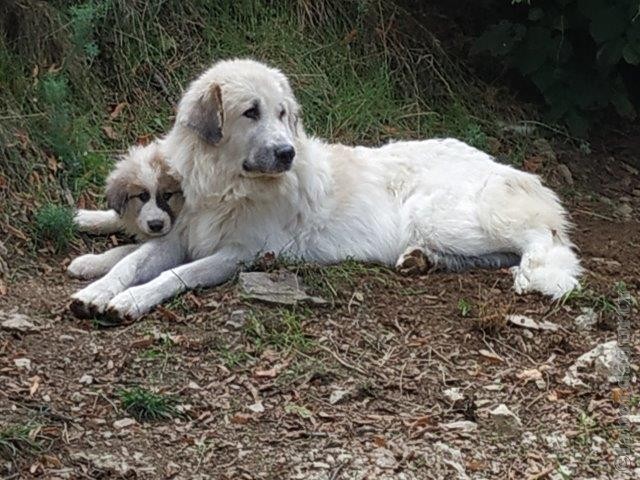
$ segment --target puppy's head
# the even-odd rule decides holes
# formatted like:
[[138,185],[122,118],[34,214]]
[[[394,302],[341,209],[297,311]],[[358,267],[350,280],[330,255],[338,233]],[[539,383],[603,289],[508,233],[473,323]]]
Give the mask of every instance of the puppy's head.
[[251,60],[232,60],[217,63],[191,84],[180,103],[177,115],[177,126],[183,128],[199,142],[217,151],[216,158],[225,163],[227,167],[244,176],[260,177],[265,176],[271,177],[281,175],[291,169],[296,156],[295,145],[297,136],[303,133],[298,119],[300,109],[287,79],[280,71]]
[[106,194],[108,206],[119,214],[128,233],[146,238],[165,235],[172,229],[175,220],[182,208],[184,201],[179,180],[170,175],[158,141],[148,145],[132,147],[119,161],[107,179]]

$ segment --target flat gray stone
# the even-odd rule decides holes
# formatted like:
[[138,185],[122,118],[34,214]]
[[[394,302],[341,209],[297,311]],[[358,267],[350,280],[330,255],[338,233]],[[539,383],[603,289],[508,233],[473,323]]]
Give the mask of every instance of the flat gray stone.
[[9,313],[0,311],[0,320],[2,320],[1,327],[6,330],[15,331],[26,333],[41,331],[43,327],[37,324],[25,315],[18,313]]
[[279,270],[274,272],[244,272],[240,273],[239,280],[241,295],[245,298],[263,301],[270,303],[292,305],[303,302],[308,302],[316,304],[323,304],[327,302],[324,299],[308,295],[305,290],[304,286],[298,277],[293,273],[287,270]]

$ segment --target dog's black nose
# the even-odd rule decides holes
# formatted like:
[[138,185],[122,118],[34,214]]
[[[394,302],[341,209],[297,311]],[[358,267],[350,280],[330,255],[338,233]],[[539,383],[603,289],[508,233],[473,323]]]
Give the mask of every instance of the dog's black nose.
[[295,151],[294,147],[288,144],[283,145],[279,145],[275,147],[274,152],[277,164],[282,167],[287,168],[290,166],[295,156]]
[[161,220],[151,220],[147,222],[149,229],[153,232],[160,232],[163,228],[165,223]]

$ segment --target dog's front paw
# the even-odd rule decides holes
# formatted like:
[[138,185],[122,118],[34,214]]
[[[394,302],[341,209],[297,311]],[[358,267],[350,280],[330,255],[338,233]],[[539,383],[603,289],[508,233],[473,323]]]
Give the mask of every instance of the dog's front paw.
[[83,280],[89,280],[99,278],[105,274],[104,269],[99,269],[97,263],[97,255],[87,254],[74,259],[67,268],[66,272],[70,277]]
[[71,303],[69,307],[72,313],[79,318],[91,318],[104,312],[107,305],[116,293],[100,282],[94,282],[71,296]]
[[130,321],[137,320],[150,310],[144,304],[144,302],[139,302],[136,297],[135,293],[131,291],[135,289],[129,289],[115,296],[108,304],[106,308],[105,315],[111,320],[115,322]]

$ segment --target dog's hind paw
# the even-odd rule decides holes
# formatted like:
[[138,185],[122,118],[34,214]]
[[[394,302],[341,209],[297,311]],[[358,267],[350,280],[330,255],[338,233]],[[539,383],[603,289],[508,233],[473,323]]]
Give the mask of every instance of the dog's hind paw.
[[398,259],[395,266],[396,270],[401,274],[406,275],[413,275],[427,272],[432,266],[423,249],[419,247],[408,247],[405,251]]

